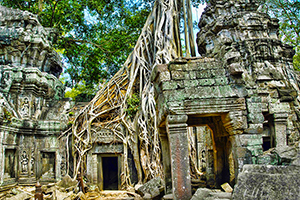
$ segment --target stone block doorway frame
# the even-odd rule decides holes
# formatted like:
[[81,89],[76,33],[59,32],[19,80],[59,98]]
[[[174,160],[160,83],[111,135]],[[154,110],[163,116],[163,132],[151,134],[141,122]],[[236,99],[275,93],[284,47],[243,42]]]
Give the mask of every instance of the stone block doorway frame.
[[168,115],[164,123],[161,124],[159,131],[163,155],[163,162],[165,177],[165,194],[173,193],[174,199],[187,199],[191,198],[192,192],[191,186],[190,167],[189,154],[188,145],[189,145],[187,133],[188,127],[199,126],[208,126],[212,133],[214,152],[214,167],[213,171],[215,184],[219,185],[225,182],[234,182],[237,176],[239,167],[237,162],[238,156],[235,150],[236,142],[235,134],[239,132],[236,128],[241,126],[237,126],[232,116],[241,117],[240,112],[236,113],[230,112],[221,113],[198,114],[186,115],[181,114],[177,115]]
[[[100,190],[120,190],[121,188],[121,161],[121,155],[119,154],[112,154],[108,153],[106,154],[97,154],[97,180],[98,186]],[[117,185],[113,184],[114,185],[110,185],[109,181],[111,181],[107,179],[112,178],[109,176],[116,176],[118,177],[113,177],[118,179]],[[106,166],[109,165],[111,166]]]

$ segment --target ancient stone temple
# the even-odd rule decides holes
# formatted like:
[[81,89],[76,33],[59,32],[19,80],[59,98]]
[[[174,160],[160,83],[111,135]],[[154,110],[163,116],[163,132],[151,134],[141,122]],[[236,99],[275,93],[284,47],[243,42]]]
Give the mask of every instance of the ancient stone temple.
[[[62,69],[59,56],[52,48],[52,43],[56,36],[55,30],[43,28],[38,21],[36,16],[28,12],[0,7],[0,191],[18,185],[31,185],[38,181],[42,184],[56,182],[65,176],[59,185],[63,185],[62,191],[84,191],[86,187],[102,190],[113,190],[130,189],[130,194],[136,197],[140,196],[145,199],[178,199],[182,200],[217,199],[220,195],[226,199],[300,199],[300,148],[299,120],[300,116],[299,77],[292,64],[293,48],[282,43],[278,35],[278,21],[261,12],[257,0],[220,1],[210,1],[199,21],[200,31],[197,35],[197,45],[201,57],[183,58],[180,44],[177,1],[157,0],[135,47],[122,68],[98,91],[93,100],[77,113],[71,127],[67,117],[71,103],[63,99],[64,86],[58,79]],[[229,191],[224,195],[212,190],[221,188]],[[71,175],[75,181],[77,175],[80,184],[70,180]],[[72,182],[73,186],[67,185],[65,180]],[[134,94],[140,99],[133,101]]]
[[0,118],[0,190],[6,187],[11,186],[17,183],[22,184],[34,184],[38,179],[41,182],[54,182],[60,179],[66,172],[66,147],[65,142],[57,139],[59,135],[67,126],[67,121],[64,114],[68,106],[68,102],[62,101],[64,91],[64,87],[58,79],[62,70],[62,66],[59,56],[51,46],[56,35],[55,30],[43,28],[38,21],[36,16],[31,13],[13,9],[9,9],[1,6],[0,11]]
[[[156,93],[157,111],[160,129],[160,136],[163,148],[165,180],[166,187],[172,189],[175,199],[189,199],[191,195],[190,165],[189,154],[191,144],[188,135],[191,130],[194,135],[194,147],[197,151],[198,168],[202,173],[208,187],[217,187],[226,182],[234,185],[245,164],[272,164],[272,159],[264,157],[264,152],[274,147],[278,148],[292,146],[299,140],[299,78],[292,65],[292,58],[294,54],[292,47],[282,43],[278,36],[278,20],[270,18],[267,14],[259,12],[259,5],[257,1],[211,1],[202,15],[199,24],[200,31],[197,36],[198,51],[203,58],[194,58],[178,59],[168,64],[157,66],[152,75]],[[236,199],[243,199],[240,195]],[[266,174],[268,170],[262,169]],[[268,184],[266,179],[263,184]]]

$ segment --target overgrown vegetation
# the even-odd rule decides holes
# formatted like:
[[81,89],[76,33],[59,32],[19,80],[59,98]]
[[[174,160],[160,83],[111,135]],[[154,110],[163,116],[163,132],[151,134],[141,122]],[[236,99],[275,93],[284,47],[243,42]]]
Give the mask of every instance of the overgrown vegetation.
[[135,115],[139,109],[140,107],[140,99],[138,95],[139,94],[133,94],[132,97],[128,98],[127,101],[127,107],[126,111],[128,116],[130,117],[135,116]]
[[12,114],[4,108],[3,109],[3,113],[4,111],[3,116],[3,120],[4,120],[9,123],[10,121],[11,123]]
[[[60,34],[54,45],[55,49],[61,54],[65,65],[64,74],[64,82],[67,87],[76,89],[67,93],[67,97],[75,98],[78,92],[86,94],[86,90],[80,90],[79,87],[83,87],[90,89],[98,88],[98,85],[108,80],[121,68],[128,56],[132,51],[144,25],[153,5],[154,0],[54,0],[0,0],[1,5],[23,10],[27,10],[38,15],[39,20],[44,27],[56,28]],[[194,5],[199,4],[200,0],[192,0]],[[97,92],[94,89],[93,95]]]
[[[74,98],[79,92],[85,95],[90,95],[90,91],[77,89],[80,87],[84,87],[88,89],[98,88],[99,83],[102,83],[111,78],[121,67],[132,50],[139,36],[147,17],[151,10],[154,0],[135,0],[133,1],[125,0],[22,0],[0,0],[1,5],[28,11],[37,14],[43,26],[48,27],[56,28],[60,34],[54,45],[57,51],[61,53],[65,65],[64,74],[66,87],[74,88],[74,94],[67,93],[67,96]],[[293,45],[296,51],[294,59],[294,64],[297,69],[300,69],[300,43],[299,30],[300,32],[299,18],[300,2],[297,0],[261,0],[264,6],[264,11],[280,19],[280,33],[284,42]],[[204,0],[192,0],[192,3],[196,8],[199,4],[210,1]],[[94,95],[97,90],[93,90]]]

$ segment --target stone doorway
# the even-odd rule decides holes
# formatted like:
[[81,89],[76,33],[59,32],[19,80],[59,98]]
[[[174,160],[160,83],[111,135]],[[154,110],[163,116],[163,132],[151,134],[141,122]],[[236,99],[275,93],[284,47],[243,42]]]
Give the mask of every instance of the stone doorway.
[[5,184],[7,184],[14,183],[16,178],[16,150],[14,149],[5,149],[5,153],[4,170],[4,180]]
[[121,169],[120,160],[120,156],[107,154],[101,154],[99,155],[98,156],[98,182],[100,190],[119,190],[120,188],[120,173]]
[[55,180],[55,152],[41,152],[41,164],[42,162],[41,171],[42,175],[41,177],[41,181],[50,182],[56,181]]
[[188,131],[191,131],[196,141],[192,144],[197,151],[197,162],[199,170],[204,173],[205,179],[208,187],[220,187],[220,185],[227,182],[231,183],[235,176],[234,171],[229,169],[234,169],[234,163],[232,157],[232,151],[231,153],[232,146],[230,141],[229,134],[225,129],[222,120],[222,116],[189,116],[188,121]]

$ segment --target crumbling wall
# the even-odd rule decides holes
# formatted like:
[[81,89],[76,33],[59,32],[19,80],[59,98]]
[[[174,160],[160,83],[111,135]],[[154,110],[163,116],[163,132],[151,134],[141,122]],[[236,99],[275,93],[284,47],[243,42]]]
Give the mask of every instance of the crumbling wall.
[[[162,145],[170,148],[170,154],[162,154],[170,157],[169,161],[164,161],[165,175],[169,169],[172,173],[172,181],[165,179],[167,187],[173,186],[173,194],[177,199],[189,197],[189,184],[179,183],[182,177],[178,171],[188,170],[192,177],[197,177],[193,156],[193,147],[189,147],[187,155],[186,147],[192,145],[184,139],[188,133],[188,127],[195,126],[205,126],[210,128],[213,145],[213,153],[212,176],[207,176],[207,172],[200,169],[200,180],[205,180],[208,187],[219,187],[223,180],[228,182],[232,185],[236,183],[237,177],[245,164],[273,164],[278,165],[285,164],[290,165],[297,156],[297,151],[299,140],[299,78],[292,66],[293,48],[282,43],[278,35],[278,21],[259,11],[259,1],[211,1],[202,15],[199,24],[200,31],[197,35],[198,50],[203,58],[179,58],[168,64],[157,66],[152,73],[152,78],[155,88],[155,95],[157,106],[158,123],[161,128],[160,134],[165,136],[162,140]],[[180,158],[185,158],[189,155],[190,169],[178,164]],[[278,158],[276,164],[271,158],[275,155],[281,154],[287,162],[282,161]],[[181,143],[176,145],[176,140],[180,139]],[[215,185],[211,184],[211,179]]]
[[63,101],[64,87],[62,83],[58,80],[59,76],[62,71],[62,65],[58,54],[52,49],[52,41],[56,36],[55,30],[42,27],[36,16],[28,12],[4,7],[0,5],[0,119],[0,188],[8,187],[17,183],[22,184],[32,184],[38,180],[49,182],[59,180],[62,176],[66,174],[66,161],[67,157],[66,152],[65,138],[58,140],[60,133],[67,128],[67,110],[70,106],[69,102]]

